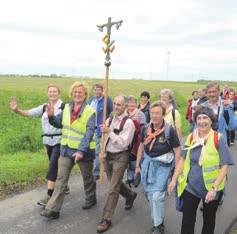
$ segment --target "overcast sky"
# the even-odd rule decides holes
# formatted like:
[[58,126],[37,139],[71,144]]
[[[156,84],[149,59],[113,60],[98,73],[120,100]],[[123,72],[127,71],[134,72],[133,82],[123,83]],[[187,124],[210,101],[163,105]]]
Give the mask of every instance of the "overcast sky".
[[97,77],[104,77],[104,54],[101,49],[102,45],[101,39],[104,34],[97,30],[96,24],[101,24],[106,22],[109,16],[116,21],[121,19],[125,22],[118,31],[114,28],[112,32],[112,37],[116,42],[116,48],[112,55],[111,78],[132,78],[155,79],[182,80],[212,79],[227,80],[237,80],[237,0],[158,0],[82,0],[7,0],[0,3],[0,73],[39,74],[63,73],[70,75],[85,75]]

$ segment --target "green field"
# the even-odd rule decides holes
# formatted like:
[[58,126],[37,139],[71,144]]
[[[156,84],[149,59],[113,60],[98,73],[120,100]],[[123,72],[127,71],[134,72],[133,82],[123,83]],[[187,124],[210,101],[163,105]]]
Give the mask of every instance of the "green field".
[[[53,83],[58,85],[61,89],[61,97],[64,102],[69,101],[68,91],[71,84],[78,79],[66,78],[48,78],[12,77],[5,78],[1,76],[0,81],[0,157],[0,194],[7,190],[9,187],[28,186],[39,182],[43,182],[47,168],[47,158],[42,145],[40,119],[22,117],[11,112],[9,108],[9,101],[11,96],[17,96],[20,109],[28,109],[41,104],[47,101],[46,95],[46,91],[48,84]],[[186,103],[187,99],[190,98],[192,91],[200,87],[205,87],[205,83],[164,82],[162,81],[126,80],[125,80],[111,80],[109,86],[109,95],[113,97],[121,93],[128,95],[133,95],[139,98],[139,94],[145,90],[149,91],[151,95],[151,101],[158,100],[159,90],[163,88],[169,88],[173,90],[175,94],[175,98],[178,104],[178,109],[182,116],[183,134],[187,134],[188,130],[188,125],[185,119]],[[89,88],[96,82],[102,83],[102,80],[88,79]],[[232,87],[236,87],[236,84],[231,84]]]

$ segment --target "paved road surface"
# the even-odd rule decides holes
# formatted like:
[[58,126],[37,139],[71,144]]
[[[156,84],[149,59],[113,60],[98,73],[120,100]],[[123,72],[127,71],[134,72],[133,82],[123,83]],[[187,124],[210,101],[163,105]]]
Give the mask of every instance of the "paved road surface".
[[[62,209],[60,218],[57,220],[47,220],[39,215],[41,208],[36,205],[36,201],[45,193],[45,188],[41,187],[31,191],[13,197],[0,202],[0,234],[4,233],[11,234],[15,233],[19,234],[23,233],[32,234],[55,233],[59,234],[63,233],[74,234],[95,234],[97,224],[100,220],[101,213],[106,196],[107,186],[107,181],[102,185],[97,186],[97,195],[98,204],[93,208],[87,211],[81,209],[84,200],[84,196],[82,182],[80,175],[75,175],[70,180],[71,194],[67,195]],[[138,195],[133,208],[129,211],[124,210],[124,200],[120,198],[113,220],[113,225],[111,229],[105,233],[110,234],[143,234],[150,233],[151,223],[148,204],[139,188]],[[226,233],[225,231],[237,215],[237,165],[231,167],[227,190],[228,194],[225,198],[224,204],[220,207],[217,213],[216,228],[216,234],[222,234]],[[180,232],[181,214],[175,210],[173,197],[168,197],[166,204],[166,211],[165,226],[166,234],[177,234]],[[202,213],[198,210],[195,234],[199,234],[202,226]],[[235,158],[237,156],[237,145],[231,148]]]

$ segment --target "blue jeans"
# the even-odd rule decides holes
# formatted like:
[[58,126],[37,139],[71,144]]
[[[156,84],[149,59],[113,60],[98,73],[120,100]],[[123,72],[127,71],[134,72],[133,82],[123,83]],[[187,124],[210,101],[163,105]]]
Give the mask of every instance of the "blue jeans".
[[143,189],[146,193],[150,192],[154,192],[158,191],[163,192],[167,190],[167,186],[168,180],[170,177],[170,175],[172,167],[172,163],[164,163],[159,161],[154,158],[149,157],[144,151],[144,159],[141,165],[141,182]]
[[99,176],[100,174],[100,158],[99,160],[100,149],[101,137],[96,137],[96,142],[95,153],[95,157],[93,171],[93,175],[95,176]]
[[149,202],[151,215],[153,222],[154,226],[158,226],[164,221],[165,209],[165,193],[167,192],[162,192],[159,191],[155,192],[149,192],[147,193],[147,197]]
[[167,164],[159,161],[155,158],[152,158],[144,152],[144,159],[141,166],[141,181],[143,189],[149,201],[150,208],[151,212],[151,216],[153,220],[154,224],[154,226],[158,226],[159,225],[163,222],[164,218],[165,210],[165,195],[167,188],[168,179],[169,179],[172,167],[172,163]]
[[136,161],[129,161],[129,162],[127,170],[127,180],[130,181],[134,181],[135,177],[135,171],[136,165]]

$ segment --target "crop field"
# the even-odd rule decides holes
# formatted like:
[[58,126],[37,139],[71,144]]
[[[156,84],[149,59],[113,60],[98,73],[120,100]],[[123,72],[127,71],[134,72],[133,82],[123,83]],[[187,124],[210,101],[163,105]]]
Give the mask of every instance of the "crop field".
[[[61,89],[61,99],[65,102],[69,101],[68,91],[71,84],[75,81],[81,79],[69,78],[42,78],[20,77],[1,77],[0,80],[0,196],[12,189],[41,183],[45,181],[44,177],[47,169],[47,158],[42,144],[41,133],[41,123],[39,119],[22,117],[12,112],[9,108],[9,101],[12,96],[16,96],[20,109],[29,109],[37,106],[47,101],[46,91],[49,84],[57,84]],[[191,97],[191,92],[200,87],[205,87],[206,83],[194,83],[155,81],[133,80],[111,80],[109,84],[109,94],[112,98],[121,93],[128,95],[135,95],[139,100],[139,94],[145,90],[149,91],[151,95],[151,102],[158,99],[160,89],[165,88],[169,88],[173,90],[178,105],[178,109],[182,116],[182,131],[184,135],[188,133],[188,124],[185,119],[185,115],[187,99]],[[87,80],[91,92],[92,83],[102,83],[102,80],[92,79]],[[230,84],[230,86],[236,88],[236,84]]]

